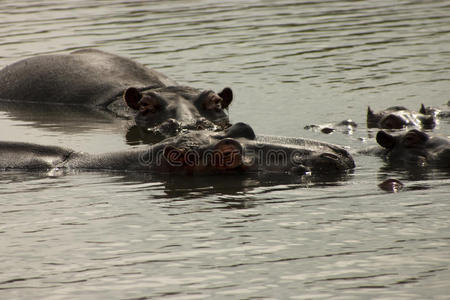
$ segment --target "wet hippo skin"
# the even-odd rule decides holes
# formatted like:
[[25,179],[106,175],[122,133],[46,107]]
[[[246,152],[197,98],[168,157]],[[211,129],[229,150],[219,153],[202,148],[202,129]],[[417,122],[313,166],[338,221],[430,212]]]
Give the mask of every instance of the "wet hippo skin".
[[163,74],[126,58],[94,49],[77,50],[69,54],[38,56],[22,60],[0,69],[0,100],[5,101],[24,102],[97,107],[109,111],[119,117],[134,119],[137,125],[144,128],[154,128],[170,120],[171,130],[177,132],[181,128],[197,129],[226,128],[229,124],[227,110],[233,98],[233,91],[229,88],[224,88],[220,93],[180,85]]
[[425,110],[424,105],[422,105],[419,112],[415,112],[408,109],[402,106],[396,106],[390,107],[375,114],[369,106],[367,112],[367,128],[393,129],[400,129],[406,127],[413,127],[430,129],[434,128],[436,124],[436,120],[434,115]]
[[311,140],[287,138],[267,137],[256,137],[251,127],[243,123],[237,123],[224,131],[214,132],[203,130],[186,132],[153,145],[138,149],[94,155],[54,146],[45,146],[27,143],[5,142],[0,142],[0,167],[4,170],[13,169],[36,170],[48,171],[52,169],[83,170],[120,170],[165,173],[194,174],[210,174],[235,172],[244,173],[268,172],[282,174],[294,174],[342,172],[354,168],[354,161],[346,150],[338,146]]
[[383,149],[380,153],[392,163],[396,165],[413,166],[433,166],[441,168],[450,168],[450,139],[443,137],[433,136],[415,129],[414,129],[407,132],[396,135],[392,135],[383,131],[378,131],[376,138],[377,142]]

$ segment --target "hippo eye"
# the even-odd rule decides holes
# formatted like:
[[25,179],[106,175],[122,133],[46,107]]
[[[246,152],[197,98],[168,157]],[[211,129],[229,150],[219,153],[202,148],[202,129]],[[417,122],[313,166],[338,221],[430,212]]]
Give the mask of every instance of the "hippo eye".
[[139,106],[139,110],[143,116],[149,113],[154,113],[161,109],[162,105],[160,104],[158,100],[151,97],[145,96],[140,100],[138,104]]
[[206,101],[204,103],[204,108],[208,110],[218,110],[222,109],[222,98],[214,94],[210,94]]
[[420,143],[421,141],[420,137],[415,134],[407,134],[404,139],[404,143],[406,147],[412,147]]

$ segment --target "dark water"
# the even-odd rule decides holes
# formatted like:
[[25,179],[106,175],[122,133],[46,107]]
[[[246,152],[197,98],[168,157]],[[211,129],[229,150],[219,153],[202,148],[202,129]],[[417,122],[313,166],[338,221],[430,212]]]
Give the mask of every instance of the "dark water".
[[[293,178],[183,178],[127,173],[74,172],[65,176],[17,172],[0,173],[0,299],[259,299],[450,299],[450,178],[448,171],[392,169],[380,158],[356,154],[357,168],[351,174],[335,180],[304,181]],[[367,1],[260,1],[1,1],[0,6],[0,67],[37,54],[64,53],[77,49],[92,47],[127,56],[158,70],[183,84],[218,90],[231,85],[236,96],[230,112],[232,121],[244,121],[252,125],[257,133],[311,138],[348,146],[353,152],[374,145],[374,132],[365,127],[367,104],[377,111],[396,104],[417,110],[421,103],[448,109],[450,85],[450,4],[446,1]],[[0,109],[0,139],[66,146],[79,150],[97,153],[131,148],[125,140],[127,123],[98,112],[3,105]],[[359,127],[350,135],[339,132],[329,135],[303,129],[305,125],[340,121],[350,118],[357,122]],[[406,185],[400,193],[391,194],[380,190],[376,185],[387,178],[398,178]],[[449,119],[441,121],[434,133],[450,136]]]

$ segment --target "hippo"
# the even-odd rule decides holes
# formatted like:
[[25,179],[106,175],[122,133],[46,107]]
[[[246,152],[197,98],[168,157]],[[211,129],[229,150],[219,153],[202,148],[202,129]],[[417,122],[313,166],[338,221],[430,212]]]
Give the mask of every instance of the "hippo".
[[233,91],[227,87],[217,93],[210,90],[203,90],[181,85],[159,72],[126,58],[102,51],[93,49],[83,49],[66,54],[58,55],[43,55],[22,60],[5,67],[0,72],[0,98],[4,101],[23,102],[70,106],[86,106],[99,108],[110,112],[118,117],[129,119],[134,119],[137,126],[147,129],[164,128],[161,130],[169,132],[168,136],[175,134],[183,128],[194,129],[224,129],[230,125],[227,113],[230,104],[233,98]]
[[237,123],[225,130],[218,132],[214,132],[207,130],[187,131],[158,143],[141,148],[117,152],[101,154],[88,154],[60,147],[16,142],[0,142],[0,170],[18,169],[42,171],[61,170],[116,170],[188,175],[239,173],[243,174],[266,173],[289,174],[298,175],[343,172],[355,168],[354,160],[345,149],[335,145],[310,140],[276,137],[256,137],[252,128],[244,123]]
[[404,188],[404,184],[400,181],[396,179],[390,178],[378,184],[378,187],[383,190],[392,193],[396,193],[400,191]]
[[421,111],[417,112],[411,111],[406,108],[402,106],[396,106],[390,107],[384,110],[377,113],[374,113],[370,107],[368,107],[367,116],[367,128],[393,129],[400,129],[406,127],[415,127],[427,129],[431,129],[435,127],[436,123],[436,119],[434,115],[429,113],[424,109],[424,105],[422,103]]
[[449,169],[450,167],[450,140],[447,138],[435,136],[431,136],[424,132],[414,129],[412,129],[405,133],[394,135],[389,134],[384,131],[379,131],[376,136],[376,142],[385,149],[379,152],[388,160],[394,164],[398,165],[414,167],[423,167],[432,166],[440,168]]
[[330,124],[315,125],[317,124],[306,125],[303,129],[308,130],[319,131],[326,134],[330,134],[336,131],[340,131],[345,134],[352,134],[357,127],[357,123],[350,119],[348,119],[334,124],[328,123]]
[[446,119],[450,118],[450,111],[449,111],[445,109],[441,109],[434,107],[427,106],[426,108],[422,103],[422,105],[419,111],[419,112],[425,115],[431,115],[439,119]]

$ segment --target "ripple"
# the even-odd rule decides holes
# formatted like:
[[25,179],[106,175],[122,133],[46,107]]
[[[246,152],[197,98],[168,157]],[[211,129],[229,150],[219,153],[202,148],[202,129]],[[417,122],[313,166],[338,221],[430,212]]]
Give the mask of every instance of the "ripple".
[[[414,173],[384,167],[382,159],[357,156],[358,167],[353,174],[338,179],[296,180],[289,178],[180,178],[127,173],[75,172],[52,178],[42,174],[11,171],[0,174],[1,249],[0,288],[4,298],[32,297],[42,299],[79,298],[111,299],[196,298],[232,297],[237,298],[364,298],[421,299],[447,297],[448,291],[450,239],[442,235],[448,231],[448,172],[430,170]],[[2,1],[0,9],[0,65],[4,66],[20,59],[37,55],[61,53],[92,47],[124,55],[159,70],[183,84],[209,88],[232,86],[236,94],[230,114],[234,121],[247,121],[258,133],[306,137],[349,146],[356,149],[373,144],[373,138],[363,125],[351,137],[336,134],[327,136],[302,130],[305,124],[322,124],[350,118],[364,125],[367,105],[383,108],[397,104],[416,109],[423,102],[440,107],[448,101],[450,20],[448,1],[290,1],[150,1],[19,1]],[[0,138],[67,146],[79,150],[96,153],[130,148],[124,143],[121,124],[82,111],[68,113],[66,109],[32,108],[28,115],[18,115],[11,106],[0,108]],[[380,178],[400,178],[406,185],[402,193],[387,195],[377,188]],[[449,123],[442,122],[434,132],[448,135]],[[48,120],[51,110],[61,117],[58,122]]]

